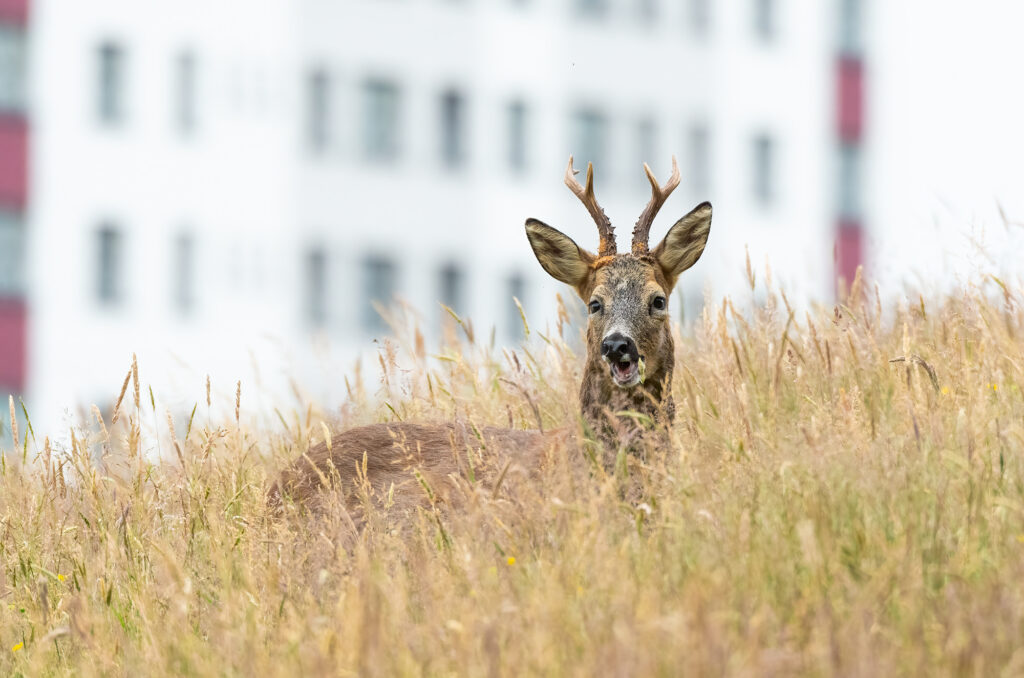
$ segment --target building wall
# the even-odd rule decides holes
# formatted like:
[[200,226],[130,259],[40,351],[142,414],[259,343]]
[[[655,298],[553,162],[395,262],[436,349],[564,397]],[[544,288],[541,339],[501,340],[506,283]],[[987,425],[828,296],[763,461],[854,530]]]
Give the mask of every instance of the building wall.
[[1024,20],[1024,6],[1011,0],[986,0],[970,3],[914,1],[876,7],[868,16],[868,71],[872,84],[867,102],[871,144],[866,178],[871,206],[869,247],[875,278],[888,293],[911,292],[912,303],[918,303],[914,289],[947,290],[979,279],[979,271],[990,272],[1010,283],[1021,284],[1024,243],[1024,228],[1019,227],[1024,213],[1024,164],[1020,163],[1024,146],[1024,93],[1018,85],[1020,60],[1017,33]]
[[[703,292],[742,293],[745,245],[756,267],[770,258],[775,282],[785,284],[794,299],[825,296],[832,289],[834,224],[830,194],[834,48],[822,2],[779,2],[771,38],[760,36],[750,1],[711,3],[706,29],[694,24],[689,3],[663,3],[652,20],[629,1],[608,2],[607,13],[582,16],[574,1],[548,3],[483,0],[386,3],[266,0],[257,12],[241,1],[146,4],[122,0],[40,0],[33,16],[32,69],[33,150],[29,293],[32,314],[29,391],[34,418],[53,421],[67,408],[111,399],[135,351],[160,400],[186,412],[201,396],[206,372],[227,401],[241,377],[251,404],[284,402],[292,378],[328,406],[340,401],[354,360],[374,353],[374,333],[364,327],[365,263],[370,255],[394,260],[398,293],[422,314],[422,327],[436,338],[441,266],[454,261],[464,270],[463,308],[483,338],[496,324],[498,341],[510,341],[508,279],[522,274],[531,324],[542,329],[552,316],[556,292],[578,309],[568,290],[543,275],[523,238],[522,221],[531,215],[562,229],[587,248],[595,243],[594,226],[561,182],[568,154],[582,155],[573,121],[577,110],[597,110],[607,122],[606,151],[596,170],[597,191],[627,248],[632,224],[650,195],[640,164],[646,159],[663,179],[678,154],[684,182],[654,226],[655,239],[698,202],[712,198],[717,208],[708,253],[680,284],[688,313],[698,310]],[[366,80],[395,82],[401,102],[398,153],[390,162],[368,160],[365,152]],[[102,125],[98,113],[99,51],[107,43],[123,52],[125,112],[120,124]],[[451,168],[441,155],[441,93],[452,88],[465,95],[465,160]],[[174,63],[183,49],[195,55],[198,100],[195,129],[184,135],[175,126]],[[124,296],[112,304],[99,301],[100,228],[119,231]],[[182,229],[194,234],[195,302],[183,315],[174,303],[174,241]],[[506,105],[521,98],[529,112],[525,168],[513,171],[506,158]],[[312,149],[308,127],[312,73],[326,81],[326,142]],[[756,197],[756,138],[771,138],[770,199]],[[317,253],[323,284],[322,318],[309,315],[310,251]],[[692,129],[707,128],[708,163],[694,165]],[[650,121],[652,158],[639,149],[640,121]],[[708,173],[702,189],[693,173]]]
[[[152,380],[159,399],[185,409],[202,396],[204,374],[210,371],[222,393],[234,392],[234,380],[245,376],[251,385],[254,361],[272,389],[282,381],[279,352],[265,349],[268,343],[290,343],[295,324],[290,302],[293,219],[290,209],[294,157],[289,86],[292,18],[286,2],[262,2],[260,12],[246,11],[245,3],[164,2],[163,12],[154,12],[151,4],[112,0],[87,4],[56,0],[39,3],[34,16],[33,75],[33,121],[39,131],[34,149],[29,298],[33,315],[30,364],[31,403],[50,422],[68,408],[109,401],[136,351],[147,383]],[[183,49],[195,50],[199,65],[198,123],[192,135],[182,135],[174,125],[171,76],[174,55]],[[125,114],[119,123],[102,124],[97,111],[98,49],[107,41],[119,45],[124,53]],[[197,301],[191,314],[182,315],[173,306],[171,284],[171,238],[181,229],[190,229],[196,236]],[[120,299],[105,304],[98,299],[98,229],[110,223],[122,234]]]
[[27,106],[27,47],[30,41],[28,18],[29,6],[26,0],[3,0],[0,4],[0,392],[20,395],[26,387],[27,378],[28,332],[29,317],[25,295],[26,285],[24,264],[28,195],[29,152],[31,135]]

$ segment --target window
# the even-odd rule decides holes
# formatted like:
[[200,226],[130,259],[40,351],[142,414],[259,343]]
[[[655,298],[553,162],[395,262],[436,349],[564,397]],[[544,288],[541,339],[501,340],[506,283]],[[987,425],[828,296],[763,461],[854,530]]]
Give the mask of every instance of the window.
[[861,50],[862,32],[862,0],[840,0],[839,15],[839,36],[840,50],[845,54],[856,54]]
[[769,41],[775,37],[776,29],[776,4],[775,0],[753,0],[754,4],[754,26],[756,35],[763,41]]
[[453,168],[463,164],[465,157],[465,98],[460,92],[453,90],[448,90],[441,95],[441,154],[444,164]]
[[711,0],[689,0],[688,5],[689,5],[688,18],[692,32],[698,35],[704,35],[708,33],[710,29],[711,19]]
[[[653,119],[645,118],[638,122],[636,128],[636,144],[637,162],[636,167],[642,169],[644,162],[654,169],[659,158],[655,158],[656,150],[656,124]],[[640,186],[649,186],[645,172],[637,171],[633,175]]]
[[192,312],[195,304],[195,238],[189,233],[183,232],[175,236],[172,249],[173,253],[173,304],[177,311],[184,316]]
[[573,144],[575,167],[585,169],[588,162],[592,162],[596,168],[604,167],[607,121],[603,114],[593,109],[585,109],[575,112],[573,119]]
[[122,301],[123,293],[122,285],[123,249],[123,237],[120,231],[113,225],[105,224],[97,231],[97,254],[96,289],[97,299],[104,305],[116,305]]
[[395,84],[380,80],[370,80],[365,83],[364,88],[365,105],[364,114],[364,149],[368,159],[391,160],[398,156],[399,148],[399,118],[400,92]]
[[306,85],[307,107],[306,136],[309,149],[315,153],[325,152],[330,143],[330,83],[328,74],[322,70],[315,70],[308,74]]
[[685,281],[677,286],[678,300],[674,303],[678,304],[680,323],[691,328],[701,316],[705,305],[705,301],[703,292],[704,286],[700,284],[698,280]]
[[443,266],[440,272],[440,290],[439,296],[441,303],[450,308],[457,313],[461,313],[465,311],[463,303],[464,272],[458,264],[452,262]]
[[838,208],[840,217],[845,220],[852,221],[859,219],[862,204],[861,185],[861,151],[857,145],[844,145],[840,147],[839,157],[838,196]]
[[516,299],[525,309],[526,301],[526,283],[524,277],[517,272],[508,277],[505,303],[506,311],[506,334],[509,340],[518,341],[523,337],[524,325],[520,310],[516,303]]
[[10,111],[19,112],[25,108],[26,98],[25,88],[26,84],[26,43],[24,31],[16,27],[0,24],[0,112]]
[[508,103],[506,114],[507,134],[507,158],[510,169],[517,172],[525,171],[527,164],[527,108],[525,103],[519,99]]
[[700,200],[705,200],[709,198],[711,172],[710,133],[706,125],[699,123],[693,125],[688,132],[688,139],[689,143],[688,169],[689,184],[695,196]]
[[105,124],[116,124],[122,122],[126,114],[125,107],[125,56],[121,47],[112,43],[104,43],[98,49],[99,82],[97,110],[100,121]]
[[306,252],[305,263],[305,280],[306,284],[305,297],[306,319],[312,327],[323,327],[327,319],[327,260],[325,251],[319,247],[315,247]]
[[770,204],[775,198],[775,156],[776,152],[774,139],[766,135],[760,135],[754,138],[753,147],[753,191],[756,201],[762,204]]
[[652,21],[656,18],[658,11],[658,0],[635,0],[637,8],[637,12],[641,19],[645,21]]
[[24,226],[20,218],[12,213],[0,211],[0,299],[7,297],[19,297],[25,292],[24,237]]
[[375,306],[385,306],[392,302],[396,289],[396,267],[393,261],[385,256],[373,255],[364,260],[364,284],[363,297],[364,301],[363,318],[363,325],[369,333],[379,333],[387,331],[388,327]]
[[607,12],[608,6],[608,0],[575,0],[576,9],[579,14],[591,16],[602,16]]
[[186,135],[194,131],[197,123],[197,65],[195,55],[187,51],[178,55],[175,64],[175,124],[179,131]]

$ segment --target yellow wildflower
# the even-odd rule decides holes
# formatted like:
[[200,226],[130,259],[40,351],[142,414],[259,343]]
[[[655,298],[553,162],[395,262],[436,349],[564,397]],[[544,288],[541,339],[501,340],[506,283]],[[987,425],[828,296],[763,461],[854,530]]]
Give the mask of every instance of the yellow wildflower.
[[57,574],[57,579],[62,582],[65,581],[65,576],[62,574]]
[[16,652],[23,649],[24,645],[23,642],[19,642],[18,644],[14,645],[11,649],[12,652]]
[[941,394],[944,395],[948,395],[950,391],[948,386],[944,386],[941,390]]
[[516,561],[515,557],[510,556],[507,560],[508,565],[513,566],[511,565],[515,565]]

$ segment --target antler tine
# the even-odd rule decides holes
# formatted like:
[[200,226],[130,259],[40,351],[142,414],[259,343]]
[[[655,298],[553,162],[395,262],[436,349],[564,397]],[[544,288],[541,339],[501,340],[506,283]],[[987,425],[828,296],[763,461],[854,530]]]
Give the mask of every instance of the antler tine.
[[644,162],[644,168],[652,189],[652,196],[633,229],[632,250],[634,254],[642,254],[649,251],[649,232],[654,219],[669,196],[680,183],[680,174],[676,158],[673,154],[672,159],[672,175],[664,186],[660,185],[649,166]]
[[594,193],[593,182],[593,164],[588,162],[586,188],[582,187],[574,175],[579,172],[573,168],[573,156],[570,156],[565,177],[565,182],[569,189],[579,198],[593,218],[597,226],[599,234],[599,243],[598,256],[602,257],[616,254],[617,249],[614,234],[614,229],[609,219],[597,201]]

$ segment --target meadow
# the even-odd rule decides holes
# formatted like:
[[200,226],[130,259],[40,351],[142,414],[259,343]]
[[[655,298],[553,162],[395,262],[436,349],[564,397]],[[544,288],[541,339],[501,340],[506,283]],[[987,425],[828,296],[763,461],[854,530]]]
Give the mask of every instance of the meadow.
[[953,293],[882,304],[874,290],[856,285],[845,303],[795,313],[785,298],[748,273],[760,303],[719,301],[678,338],[673,443],[616,474],[582,457],[555,458],[536,479],[512,478],[495,489],[463,478],[465,505],[456,512],[429,505],[401,526],[382,511],[356,536],[339,506],[311,518],[295,505],[272,511],[264,498],[271,478],[333,426],[402,419],[549,429],[576,425],[575,400],[582,362],[561,326],[531,332],[524,349],[499,351],[468,331],[429,351],[414,329],[401,329],[381,353],[379,390],[356,388],[340,410],[313,405],[266,420],[247,416],[244,385],[226,417],[212,415],[209,391],[196,393],[197,408],[183,425],[150,396],[143,364],[129,369],[117,407],[98,410],[67,446],[51,444],[40,430],[4,431],[0,489],[0,672],[4,675],[368,676],[925,675],[1022,675],[1024,663],[1024,294],[991,277]]

